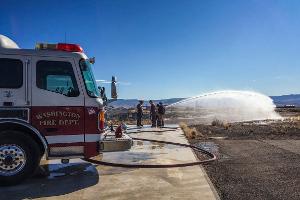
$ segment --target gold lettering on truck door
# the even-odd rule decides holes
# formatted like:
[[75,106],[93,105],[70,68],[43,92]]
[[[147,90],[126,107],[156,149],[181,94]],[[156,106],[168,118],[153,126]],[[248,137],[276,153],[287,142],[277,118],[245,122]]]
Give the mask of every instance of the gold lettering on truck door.
[[[48,111],[46,112],[41,112],[36,114],[35,116],[41,126],[57,126],[55,125],[64,126],[74,126],[74,125],[78,126],[79,124],[80,114],[72,112],[62,111]],[[54,118],[63,118],[61,119],[52,119]]]

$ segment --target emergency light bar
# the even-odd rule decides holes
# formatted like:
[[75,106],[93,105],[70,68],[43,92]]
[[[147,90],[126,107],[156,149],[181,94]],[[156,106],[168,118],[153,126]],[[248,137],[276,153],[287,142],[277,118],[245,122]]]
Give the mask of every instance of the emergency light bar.
[[81,52],[82,54],[83,50],[82,47],[80,45],[74,44],[63,43],[53,44],[41,43],[37,43],[35,49],[40,50],[57,50],[71,52]]

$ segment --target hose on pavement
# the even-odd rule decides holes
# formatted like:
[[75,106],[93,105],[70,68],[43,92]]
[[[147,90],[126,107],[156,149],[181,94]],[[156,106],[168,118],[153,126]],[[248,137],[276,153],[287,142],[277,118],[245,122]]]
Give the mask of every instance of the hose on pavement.
[[[212,153],[201,148],[193,145],[180,143],[171,142],[151,139],[141,138],[132,137],[133,140],[140,141],[144,141],[160,143],[173,145],[183,147],[188,147],[199,153],[203,154],[209,157],[208,159],[191,162],[172,164],[132,164],[116,163],[91,159],[92,158],[86,158],[82,160],[92,163],[107,166],[117,167],[130,168],[170,168],[181,167],[185,167],[203,164],[207,164],[212,162],[216,160],[216,156]],[[133,133],[137,133],[146,132],[144,131],[139,131],[135,132],[130,132]],[[156,131],[151,131],[154,132]]]

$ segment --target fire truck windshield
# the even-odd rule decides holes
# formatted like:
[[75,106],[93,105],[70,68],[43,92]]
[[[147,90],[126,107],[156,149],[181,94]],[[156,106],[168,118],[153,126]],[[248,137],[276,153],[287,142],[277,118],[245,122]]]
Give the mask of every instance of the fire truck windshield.
[[80,67],[85,84],[86,89],[89,96],[94,97],[98,97],[100,96],[99,92],[97,88],[96,82],[92,71],[91,64],[87,58],[87,60],[83,59],[80,62]]

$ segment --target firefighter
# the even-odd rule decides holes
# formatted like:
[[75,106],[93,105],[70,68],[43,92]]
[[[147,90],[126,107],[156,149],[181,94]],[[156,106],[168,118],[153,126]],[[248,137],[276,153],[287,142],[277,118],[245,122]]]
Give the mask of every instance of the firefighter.
[[158,123],[159,125],[157,126],[162,127],[164,127],[164,120],[165,108],[163,104],[161,103],[163,102],[159,102],[158,107]]
[[142,124],[143,110],[142,106],[143,104],[143,100],[140,100],[138,105],[137,106],[137,125],[138,127],[142,127],[143,125]]
[[161,121],[159,119],[159,113],[158,112],[159,104],[156,105],[157,110],[156,115],[156,123],[157,127],[160,127],[161,125]]
[[150,116],[152,124],[151,128],[152,127],[156,127],[157,116],[156,107],[152,100],[149,101],[150,105]]

